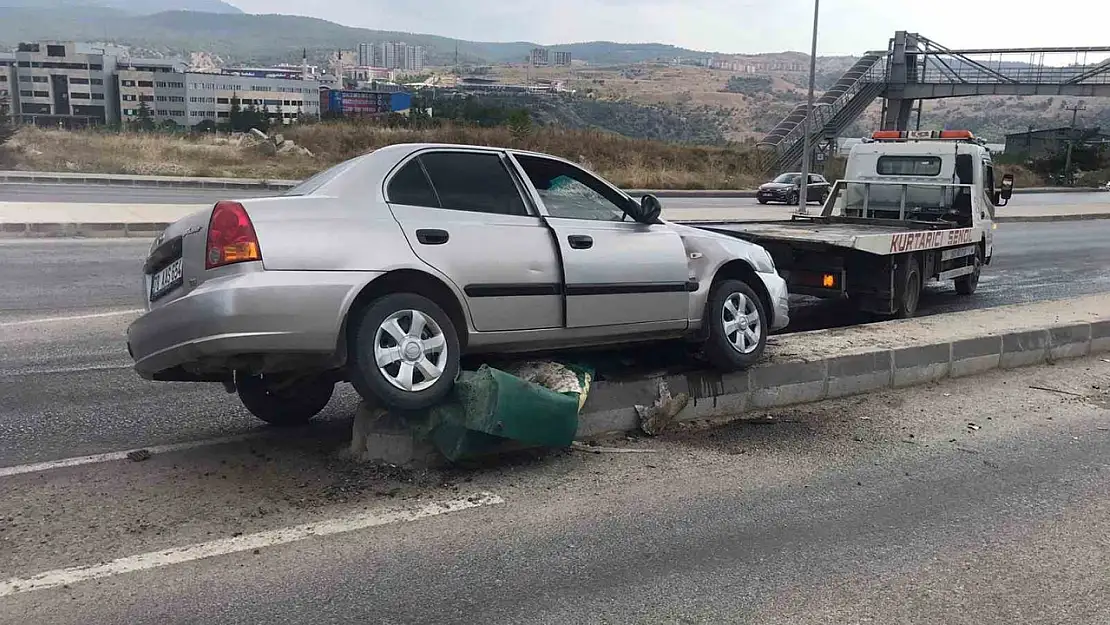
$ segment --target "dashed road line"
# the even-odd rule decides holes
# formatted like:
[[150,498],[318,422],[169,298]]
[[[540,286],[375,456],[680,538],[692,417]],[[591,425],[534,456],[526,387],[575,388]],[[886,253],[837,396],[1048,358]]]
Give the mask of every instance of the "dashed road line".
[[45,572],[26,578],[11,578],[0,583],[0,597],[31,591],[41,590],[134,572],[152,569],[251,550],[282,545],[315,537],[334,535],[385,525],[414,521],[435,516],[504,503],[503,497],[490,493],[478,493],[467,498],[430,503],[417,508],[382,512],[368,512],[307,524],[146,553],[117,559],[103,564],[65,568]]
[[0,322],[0,327],[10,327],[59,322],[77,321],[110,317],[117,316],[139,314],[144,313],[145,309],[129,309],[116,311],[97,313],[67,316],[45,317],[20,320],[16,321]]
[[5,467],[0,467],[0,478],[23,474],[40,472],[69,467],[124,460],[129,454],[137,449],[144,449],[153,454],[167,453],[209,446],[240,442],[260,437],[264,432],[255,432],[230,436],[137,448],[128,450],[61,459],[43,462]]

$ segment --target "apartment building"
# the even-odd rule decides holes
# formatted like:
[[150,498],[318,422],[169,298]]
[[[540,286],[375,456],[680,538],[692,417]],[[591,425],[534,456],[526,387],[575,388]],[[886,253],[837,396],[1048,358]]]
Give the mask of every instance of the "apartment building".
[[378,44],[359,44],[358,59],[359,66],[380,68],[410,72],[418,72],[424,70],[426,63],[426,52],[424,47],[409,45],[403,42],[386,42]]
[[121,118],[125,123],[135,121],[138,117],[141,104],[145,102],[155,123],[162,123],[169,120],[182,127],[193,127],[204,122],[224,123],[229,120],[233,100],[238,99],[241,107],[246,108],[252,105],[268,112],[273,123],[292,124],[300,114],[317,118],[320,113],[320,84],[313,80],[235,75],[244,73],[231,68],[227,73],[174,72],[167,73],[133,70],[120,70],[118,76]]
[[78,127],[108,123],[119,117],[113,76],[123,50],[112,46],[94,47],[87,44],[54,42],[20,43],[15,52],[14,71],[9,73],[10,90],[14,96],[13,116],[25,123],[69,127]]

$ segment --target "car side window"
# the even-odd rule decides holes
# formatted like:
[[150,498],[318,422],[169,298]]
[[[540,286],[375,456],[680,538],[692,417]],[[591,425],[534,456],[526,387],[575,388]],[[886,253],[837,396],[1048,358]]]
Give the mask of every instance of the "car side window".
[[430,180],[441,207],[446,209],[498,214],[527,216],[528,212],[517,186],[513,181],[500,156],[493,153],[463,152],[433,152],[424,154],[419,157]]
[[412,159],[401,168],[392,178],[387,188],[388,201],[392,203],[423,207],[440,208],[440,203],[432,186],[425,174],[418,159]]
[[625,216],[624,207],[628,200],[593,176],[583,170],[563,162],[545,158],[526,155],[516,155],[517,160],[536,189],[549,214],[554,217],[603,221],[622,221]]
[[820,184],[825,182],[822,176],[818,175],[809,175],[809,184]]

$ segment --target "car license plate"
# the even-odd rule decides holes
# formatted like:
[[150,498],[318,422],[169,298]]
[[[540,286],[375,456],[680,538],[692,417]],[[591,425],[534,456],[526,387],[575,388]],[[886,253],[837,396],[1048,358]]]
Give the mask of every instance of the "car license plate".
[[178,286],[183,283],[183,259],[179,258],[157,272],[151,277],[150,294],[150,301],[154,301]]

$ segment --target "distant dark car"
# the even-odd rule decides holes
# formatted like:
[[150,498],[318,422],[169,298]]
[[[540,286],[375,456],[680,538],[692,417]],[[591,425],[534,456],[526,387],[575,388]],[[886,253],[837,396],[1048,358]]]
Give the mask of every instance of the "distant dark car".
[[[800,189],[801,174],[797,172],[782,173],[772,181],[760,186],[757,193],[757,199],[760,204],[766,204],[770,202],[779,202],[789,204],[798,204]],[[824,203],[830,192],[830,184],[823,176],[816,174],[810,174],[807,190],[808,201]]]

